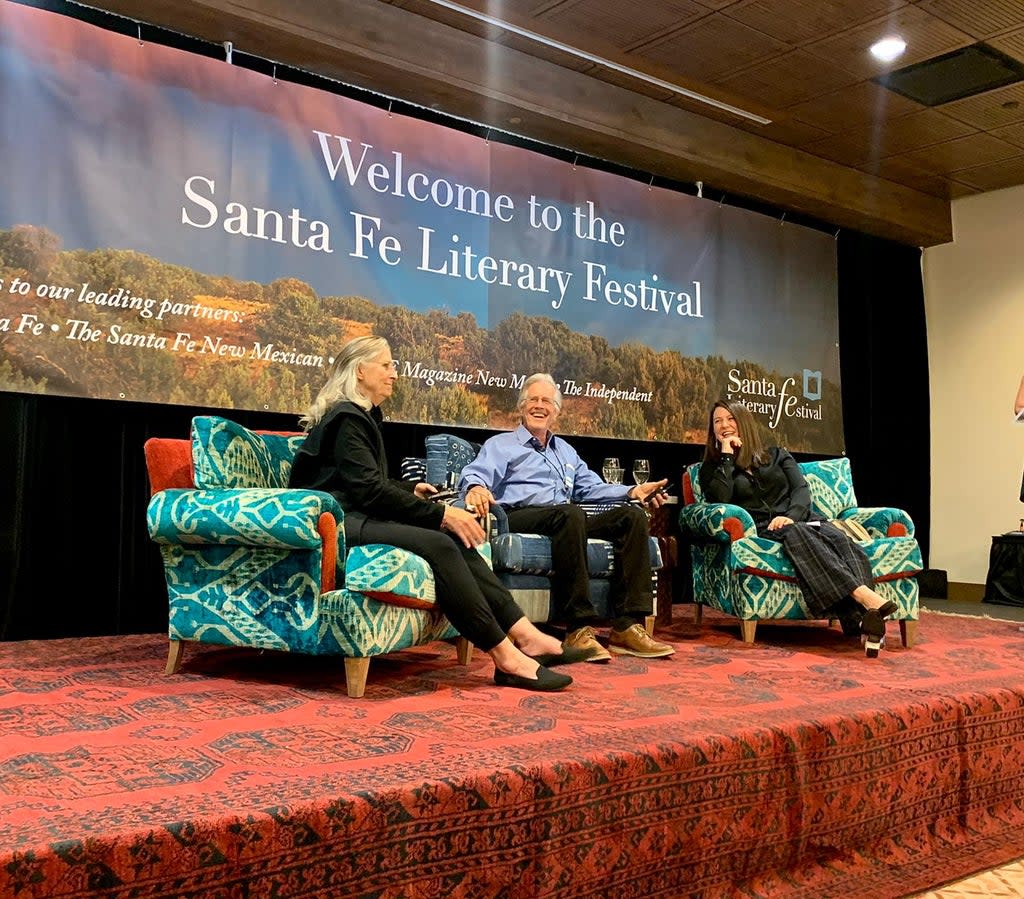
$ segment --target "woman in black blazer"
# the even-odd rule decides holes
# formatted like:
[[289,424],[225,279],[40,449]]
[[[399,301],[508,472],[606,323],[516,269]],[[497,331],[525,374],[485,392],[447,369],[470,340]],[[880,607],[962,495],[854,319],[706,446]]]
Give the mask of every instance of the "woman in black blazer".
[[706,501],[737,504],[750,512],[760,537],[781,541],[792,563],[809,610],[818,617],[833,615],[846,621],[857,619],[867,655],[876,658],[884,640],[886,616],[897,610],[896,602],[882,598],[872,587],[873,579],[866,553],[841,530],[812,513],[811,493],[798,463],[785,448],[764,446],[759,426],[745,404],[720,400],[710,410],[705,452],[698,476]]

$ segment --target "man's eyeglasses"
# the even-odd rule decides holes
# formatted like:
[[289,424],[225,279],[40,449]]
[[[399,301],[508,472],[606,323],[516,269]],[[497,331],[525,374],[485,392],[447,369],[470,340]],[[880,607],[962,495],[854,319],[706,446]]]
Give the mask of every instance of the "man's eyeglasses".
[[526,399],[528,404],[539,404],[552,407],[556,407],[555,401],[549,397],[531,396]]

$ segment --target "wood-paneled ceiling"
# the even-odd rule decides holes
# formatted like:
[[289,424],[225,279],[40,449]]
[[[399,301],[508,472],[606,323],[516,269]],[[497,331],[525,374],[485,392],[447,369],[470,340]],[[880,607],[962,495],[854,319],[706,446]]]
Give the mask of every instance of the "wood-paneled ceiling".
[[[642,0],[503,0],[482,4],[462,2],[510,23],[772,119],[762,126],[688,98],[636,82],[631,86],[658,99],[832,161],[947,199],[1024,183],[1024,82],[929,108],[877,84],[872,79],[891,70],[938,57],[980,41],[1024,63],[1024,0]],[[624,82],[616,71],[583,61],[424,0],[390,0],[397,6],[612,82]],[[877,61],[867,50],[876,39],[898,33],[908,44],[904,55],[890,64]]]
[[[875,76],[982,42],[1024,63],[1024,0],[460,0],[458,4],[515,26],[506,29],[429,0],[99,0],[97,6],[209,40],[233,40],[236,48],[494,127],[675,180],[703,182],[705,196],[739,194],[827,221],[925,247],[951,240],[950,199],[1024,183],[1024,82],[928,108],[875,82]],[[621,65],[771,119],[761,125],[621,72]],[[896,33],[908,43],[905,55],[888,65],[872,58],[867,49],[876,39]],[[582,58],[558,46],[576,48],[613,66]],[[541,43],[521,31],[547,38]]]

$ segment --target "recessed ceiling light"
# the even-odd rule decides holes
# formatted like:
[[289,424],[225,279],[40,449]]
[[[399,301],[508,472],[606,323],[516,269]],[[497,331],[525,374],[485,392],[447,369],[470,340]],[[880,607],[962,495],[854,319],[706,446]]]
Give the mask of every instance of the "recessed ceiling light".
[[878,59],[886,62],[891,61],[902,55],[906,48],[906,43],[900,37],[888,37],[878,41],[870,47],[870,52]]

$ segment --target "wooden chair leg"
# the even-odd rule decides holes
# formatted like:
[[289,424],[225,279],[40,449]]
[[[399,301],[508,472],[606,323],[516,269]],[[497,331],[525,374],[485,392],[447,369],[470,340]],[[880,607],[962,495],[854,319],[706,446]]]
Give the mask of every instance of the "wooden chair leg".
[[462,636],[457,636],[455,643],[458,662],[462,665],[469,665],[472,656],[473,648],[472,643],[466,638]]
[[904,647],[909,649],[916,643],[916,639],[918,620],[900,620],[899,622],[902,641]]
[[359,657],[353,658],[345,657],[344,662],[347,693],[350,698],[360,698],[364,695],[368,674],[370,658],[366,657]]
[[177,640],[169,640],[169,646],[167,662],[165,668],[165,675],[172,675],[178,672],[181,665],[185,641]]
[[703,607],[702,603],[696,602],[698,603],[694,603],[694,623],[698,626],[702,624]]
[[649,636],[653,637],[654,635],[657,615],[647,615],[644,620],[644,627]]
[[757,622],[756,620],[747,620],[741,619],[740,624],[742,640],[744,643],[753,644],[755,641],[755,633]]

